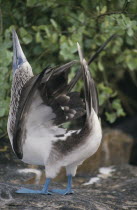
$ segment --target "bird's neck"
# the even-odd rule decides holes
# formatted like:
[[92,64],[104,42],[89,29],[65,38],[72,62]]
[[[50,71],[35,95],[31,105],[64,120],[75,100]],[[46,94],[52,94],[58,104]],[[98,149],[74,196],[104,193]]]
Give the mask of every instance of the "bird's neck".
[[18,69],[15,73],[13,77],[12,87],[11,92],[11,97],[10,108],[8,120],[8,133],[10,137],[11,135],[11,139],[12,138],[15,125],[16,119],[16,115],[18,111],[19,103],[20,103],[22,90],[25,84],[33,77],[33,73],[27,69],[22,71],[22,69]]

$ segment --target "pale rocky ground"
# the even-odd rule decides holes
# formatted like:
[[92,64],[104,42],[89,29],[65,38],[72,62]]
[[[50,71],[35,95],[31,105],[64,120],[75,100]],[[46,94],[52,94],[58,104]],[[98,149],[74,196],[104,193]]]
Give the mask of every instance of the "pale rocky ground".
[[[16,168],[12,167],[5,167],[1,166],[0,173],[1,174],[0,181],[0,203],[1,209],[8,209],[30,210],[41,209],[52,210],[56,209],[63,210],[113,210],[123,210],[121,209],[130,210],[137,210],[137,167],[126,165],[122,165],[124,166],[114,167],[115,171],[113,171],[111,175],[102,177],[99,181],[93,184],[83,185],[83,183],[88,182],[92,178],[88,176],[76,177],[73,181],[73,188],[75,193],[72,195],[61,196],[59,195],[35,195],[31,194],[27,195],[21,194],[16,194],[15,191],[21,187],[28,187],[34,189],[41,189],[42,185],[14,184],[20,182],[25,182],[25,180],[30,179],[34,174],[21,174],[17,172]],[[51,187],[58,187],[65,188],[65,182],[57,184],[58,183],[53,182]],[[96,176],[96,174],[93,175]]]

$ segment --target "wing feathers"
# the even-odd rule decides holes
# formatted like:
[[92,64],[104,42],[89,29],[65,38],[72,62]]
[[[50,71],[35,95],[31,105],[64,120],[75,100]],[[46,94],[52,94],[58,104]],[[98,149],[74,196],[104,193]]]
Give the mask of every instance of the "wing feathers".
[[[24,130],[23,128],[24,126],[23,120],[25,115],[26,112],[27,114],[27,109],[29,106],[31,102],[32,96],[33,96],[35,91],[36,91],[39,84],[44,74],[47,69],[44,69],[38,76],[34,76],[31,80],[27,82],[22,91],[21,95],[21,99],[24,98],[22,99],[24,100],[20,100],[19,109],[16,116],[16,122],[13,135],[13,148],[16,154],[19,159],[22,159],[23,155],[22,150],[22,138]],[[26,90],[29,86],[29,90],[26,91]],[[24,93],[25,91],[25,95]]]

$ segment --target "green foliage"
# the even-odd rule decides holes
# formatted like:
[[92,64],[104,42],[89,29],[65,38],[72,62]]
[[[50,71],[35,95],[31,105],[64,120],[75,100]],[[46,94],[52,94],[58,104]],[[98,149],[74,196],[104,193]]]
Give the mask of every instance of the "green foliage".
[[[6,133],[6,123],[10,98],[10,91],[12,75],[12,41],[11,34],[12,28],[15,28],[18,34],[24,51],[35,73],[39,72],[48,65],[53,66],[62,64],[73,59],[78,59],[76,42],[78,42],[82,45],[87,61],[90,57],[108,37],[116,32],[119,36],[112,41],[109,45],[90,66],[92,75],[96,81],[99,94],[99,99],[103,114],[104,112],[107,120],[112,123],[119,117],[124,116],[127,111],[122,108],[125,102],[117,85],[118,82],[127,70],[133,82],[136,86],[137,82],[136,72],[137,70],[137,43],[136,39],[137,31],[137,18],[136,14],[137,8],[137,2],[134,0],[121,0],[116,1],[100,0],[95,1],[87,0],[72,1],[60,0],[53,0],[49,1],[43,0],[32,0],[20,1],[0,0],[0,120],[0,134]],[[80,88],[82,83],[79,82],[78,88]],[[74,71],[70,74],[74,76]]]

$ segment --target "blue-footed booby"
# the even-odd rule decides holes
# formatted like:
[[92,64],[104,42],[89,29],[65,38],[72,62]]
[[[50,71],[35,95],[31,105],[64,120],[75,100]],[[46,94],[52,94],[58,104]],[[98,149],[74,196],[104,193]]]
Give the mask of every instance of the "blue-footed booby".
[[[87,62],[84,58],[79,44],[77,44],[80,61],[72,61],[59,67],[53,68],[48,67],[39,74],[35,76],[33,74],[32,69],[25,56],[20,45],[19,40],[15,31],[13,31],[13,78],[11,92],[11,101],[7,129],[12,148],[18,158],[24,162],[29,164],[44,165],[46,174],[46,181],[42,190],[34,190],[25,188],[21,188],[15,192],[20,193],[27,193],[50,194],[54,193],[65,194],[69,194],[73,193],[72,186],[72,176],[75,176],[77,168],[85,160],[96,152],[101,142],[102,134],[101,126],[98,115],[98,98],[95,83],[90,73]],[[68,183],[66,189],[50,189],[49,186],[51,179],[56,177],[61,167],[65,167],[68,178]],[[63,127],[64,123],[79,120],[83,118],[83,123],[79,129],[71,130]],[[83,80],[84,92],[84,96],[82,99],[80,92],[73,91],[73,87],[82,75]],[[68,82],[68,75],[71,67],[76,64],[80,64],[80,68],[70,82]],[[111,37],[96,53],[90,60],[89,65],[98,54],[113,37]]]

